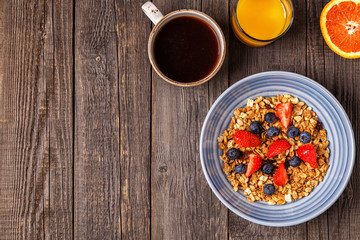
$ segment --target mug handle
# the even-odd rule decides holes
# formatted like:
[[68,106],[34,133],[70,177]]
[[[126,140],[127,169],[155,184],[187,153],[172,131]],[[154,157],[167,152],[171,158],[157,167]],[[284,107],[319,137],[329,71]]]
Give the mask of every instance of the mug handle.
[[149,1],[142,5],[142,9],[143,11],[147,16],[155,25],[164,17],[162,13],[160,11],[152,2]]

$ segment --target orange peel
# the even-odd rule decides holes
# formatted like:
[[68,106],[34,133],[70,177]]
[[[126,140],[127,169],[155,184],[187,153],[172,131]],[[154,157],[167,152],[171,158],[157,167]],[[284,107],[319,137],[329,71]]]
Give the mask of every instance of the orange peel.
[[322,11],[320,19],[320,25],[323,36],[325,41],[332,51],[345,58],[360,58],[360,0],[332,0],[326,5]]

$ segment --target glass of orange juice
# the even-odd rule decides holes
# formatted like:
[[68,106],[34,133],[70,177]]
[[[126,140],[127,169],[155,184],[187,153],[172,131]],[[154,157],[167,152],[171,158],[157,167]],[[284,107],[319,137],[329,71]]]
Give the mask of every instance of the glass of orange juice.
[[231,22],[232,28],[237,38],[246,45],[254,47],[260,47],[271,43],[285,34],[292,24],[293,18],[293,6],[291,0],[239,0],[233,12]]

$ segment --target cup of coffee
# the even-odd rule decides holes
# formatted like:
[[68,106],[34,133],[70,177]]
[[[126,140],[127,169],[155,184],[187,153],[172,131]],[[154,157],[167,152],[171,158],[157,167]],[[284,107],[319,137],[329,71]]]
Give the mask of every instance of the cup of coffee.
[[150,34],[148,42],[148,53],[150,61],[154,69],[161,78],[174,85],[187,87],[199,85],[211,79],[220,69],[225,57],[226,48],[225,39],[222,30],[212,18],[201,12],[194,10],[180,10],[169,13],[165,16],[158,10],[154,4],[150,2],[146,2],[141,8],[149,18],[155,25]]

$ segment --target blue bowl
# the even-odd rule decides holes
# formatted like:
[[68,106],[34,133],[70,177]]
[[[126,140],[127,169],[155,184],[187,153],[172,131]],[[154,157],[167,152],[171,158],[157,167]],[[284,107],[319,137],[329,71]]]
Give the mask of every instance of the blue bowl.
[[[268,226],[289,226],[299,224],[311,220],[325,211],[339,198],[346,186],[351,175],[355,159],[355,147],[354,134],[348,117],[341,105],[331,93],[322,86],[312,80],[301,75],[287,72],[264,72],[247,77],[237,82],[224,92],[215,102],[208,113],[203,125],[200,140],[200,153],[202,168],[208,183],[215,194],[225,206],[238,215],[255,223]],[[313,108],[327,133],[330,151],[329,164],[330,166],[324,179],[308,196],[296,201],[282,205],[270,205],[264,202],[249,202],[241,191],[235,193],[222,170],[223,163],[219,156],[223,153],[218,147],[217,137],[221,135],[222,131],[227,129],[236,108],[245,106],[249,98],[254,99],[258,96],[274,96],[278,94],[282,95],[286,93],[295,96]]]

